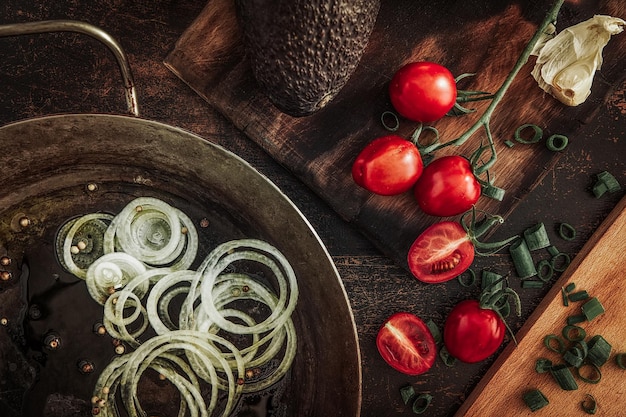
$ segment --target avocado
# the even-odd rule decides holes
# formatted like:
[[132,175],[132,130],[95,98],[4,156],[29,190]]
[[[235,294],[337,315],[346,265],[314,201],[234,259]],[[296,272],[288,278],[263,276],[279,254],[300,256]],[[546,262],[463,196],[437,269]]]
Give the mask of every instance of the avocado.
[[344,86],[356,68],[366,47],[380,8],[380,0],[236,0],[237,17],[242,28],[244,47],[252,68],[252,72],[261,90],[278,109],[287,114],[296,117],[309,115],[322,108],[331,101]]

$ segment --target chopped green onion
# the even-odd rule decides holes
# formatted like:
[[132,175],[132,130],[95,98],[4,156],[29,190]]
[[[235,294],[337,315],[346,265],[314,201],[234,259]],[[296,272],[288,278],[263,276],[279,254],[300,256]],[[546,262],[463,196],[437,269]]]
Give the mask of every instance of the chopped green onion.
[[580,348],[576,347],[572,347],[566,351],[563,355],[563,360],[573,367],[578,368],[583,364],[584,357],[583,352]]
[[581,323],[587,321],[587,318],[583,315],[575,315],[567,318],[566,323],[567,321],[567,325],[573,325]]
[[547,139],[546,144],[547,148],[552,151],[561,151],[567,147],[569,141],[568,137],[563,135],[557,134],[553,134]]
[[584,328],[578,326],[572,325],[568,325],[563,328],[562,333],[563,337],[568,341],[577,341],[584,340],[586,336],[586,332]]
[[509,249],[513,262],[514,266],[519,277],[523,279],[531,277],[537,274],[532,257],[525,240],[523,239],[519,239],[511,245]]
[[404,404],[408,404],[410,401],[416,397],[416,393],[413,386],[409,384],[401,388],[400,389],[400,393]]
[[488,290],[491,292],[495,292],[499,291],[503,288],[502,275],[499,274],[492,271],[486,270],[482,270],[481,277],[481,290],[486,291],[484,290]]
[[497,201],[502,201],[504,197],[505,193],[505,189],[492,185],[494,184],[487,183],[482,185],[481,189],[482,195]]
[[527,289],[538,289],[543,288],[543,287],[545,283],[544,281],[528,280],[522,280],[521,285],[522,288]]
[[569,302],[566,291],[564,287],[561,288],[562,301],[564,306],[569,306]]
[[565,288],[565,291],[568,293],[572,292],[576,287],[576,284],[574,282],[570,282]]
[[612,347],[609,342],[604,339],[601,335],[597,335],[592,337],[588,343],[588,351],[587,358],[588,362],[595,365],[599,367],[606,363],[610,356],[611,351]]
[[597,181],[593,186],[592,190],[596,198],[599,198],[607,192],[612,193],[620,190],[621,186],[615,177],[607,171],[603,171],[597,175]]
[[622,369],[626,370],[626,353],[619,353],[615,355],[616,364]]
[[552,245],[547,248],[548,253],[553,257],[558,255],[560,252],[556,246]]
[[430,331],[434,339],[436,344],[438,344],[442,342],[442,336],[439,328],[436,324],[432,319],[426,320],[426,324]]
[[456,365],[457,359],[451,355],[449,353],[445,347],[446,346],[442,346],[439,351],[439,355],[443,362],[447,367],[452,367]]
[[[471,269],[467,269],[464,273],[458,276],[457,277],[458,282],[464,287],[469,287],[474,286],[474,285],[476,281],[476,276],[475,272]],[[463,279],[463,275],[465,274],[466,271],[469,278],[467,281]]]
[[[534,124],[523,124],[517,128],[514,135],[515,140],[520,143],[527,144],[537,143],[541,138],[543,134],[542,129],[538,126]],[[531,128],[534,133],[532,139],[524,139],[521,134],[523,130],[528,129],[526,128]]]
[[413,403],[412,409],[413,413],[418,414],[420,414],[424,413],[432,401],[432,396],[428,394],[424,393],[422,393],[417,396]]
[[552,366],[552,361],[546,358],[538,358],[535,364],[535,369],[537,373],[544,373],[549,371]]
[[539,223],[534,226],[527,229],[523,232],[524,238],[529,250],[532,251],[545,248],[550,246],[549,238],[544,223]]
[[527,392],[523,395],[523,399],[526,405],[530,408],[532,412],[536,411],[550,404],[547,398],[539,389],[535,389]]
[[580,301],[585,300],[589,298],[589,294],[586,290],[582,290],[577,292],[571,293],[568,296],[568,297],[570,301]]
[[560,237],[565,240],[570,241],[574,240],[576,236],[576,229],[571,225],[567,223],[560,223],[558,231]]
[[[568,254],[564,253],[560,253],[558,254],[553,256],[550,261],[554,271],[561,272],[565,271],[565,270],[569,265],[571,261],[571,260]],[[562,262],[559,263],[559,261],[562,257]]]
[[583,313],[589,322],[606,311],[603,306],[596,296],[585,303],[581,308]]
[[581,406],[584,411],[588,414],[595,414],[597,410],[597,403],[594,397],[590,394],[586,394],[585,397],[581,403]]
[[555,380],[563,390],[575,390],[579,388],[568,366],[564,364],[559,364],[561,365],[556,365],[551,368],[550,371],[551,374]]
[[[397,131],[400,125],[398,117],[394,112],[388,111],[384,111],[381,115],[381,122],[384,128],[389,131],[393,132]],[[388,125],[386,119],[388,119],[389,117],[392,121],[394,125]]]
[[[557,336],[558,335],[552,334],[550,334],[544,337],[544,345],[550,350],[557,353],[564,353],[565,349],[565,345],[562,339]],[[554,346],[553,342],[556,342],[557,346]]]
[[514,142],[510,141],[511,140],[507,140],[504,142],[507,147],[512,148],[514,146]]
[[551,263],[544,259],[539,261],[536,267],[537,273],[538,278],[544,283],[549,282],[554,274],[554,269]]
[[595,384],[599,383],[602,377],[601,371],[598,365],[590,363],[586,363],[581,366],[577,367],[576,370],[578,377],[584,382],[588,383]]

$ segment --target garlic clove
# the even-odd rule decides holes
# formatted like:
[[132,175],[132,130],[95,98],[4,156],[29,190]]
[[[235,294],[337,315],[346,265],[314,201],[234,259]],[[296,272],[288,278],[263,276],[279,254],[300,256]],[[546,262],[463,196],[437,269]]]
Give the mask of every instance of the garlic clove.
[[565,29],[552,38],[542,42],[540,47],[535,49],[533,53],[538,56],[534,67],[531,73],[540,87],[563,103],[570,106],[576,106],[584,102],[590,94],[594,75],[602,63],[602,51],[612,36],[623,31],[626,21],[619,18],[602,15],[597,15],[590,19]]

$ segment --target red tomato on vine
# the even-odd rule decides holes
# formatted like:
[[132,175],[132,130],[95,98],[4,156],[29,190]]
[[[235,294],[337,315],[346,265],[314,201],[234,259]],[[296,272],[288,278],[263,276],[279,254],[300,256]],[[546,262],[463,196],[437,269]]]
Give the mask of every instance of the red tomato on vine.
[[457,94],[456,82],[451,72],[443,66],[435,63],[422,61],[406,64],[395,73],[389,85],[389,93],[392,105],[400,115],[408,119],[422,123],[433,122],[443,117],[456,104]]

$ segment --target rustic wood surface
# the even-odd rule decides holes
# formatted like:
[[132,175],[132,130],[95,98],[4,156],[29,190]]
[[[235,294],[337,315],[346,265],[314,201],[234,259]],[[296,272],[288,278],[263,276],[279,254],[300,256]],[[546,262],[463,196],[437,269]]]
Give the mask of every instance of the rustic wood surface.
[[[442,325],[448,312],[458,301],[477,295],[478,289],[461,287],[455,280],[443,285],[423,285],[414,280],[401,266],[372,244],[355,224],[346,222],[329,203],[295,174],[286,168],[165,67],[163,62],[174,49],[177,41],[203,11],[207,3],[189,0],[105,0],[98,2],[83,0],[64,0],[35,3],[23,0],[5,0],[0,7],[0,24],[50,19],[74,19],[87,21],[100,26],[121,42],[128,54],[137,83],[142,116],[189,130],[240,155],[279,186],[305,214],[326,245],[341,275],[353,309],[361,345],[363,369],[363,416],[413,415],[400,399],[398,388],[411,382],[418,391],[429,392],[434,398],[428,415],[445,416],[453,415],[493,363],[495,356],[481,363],[448,368],[439,362],[425,376],[407,377],[389,368],[378,355],[374,342],[378,327],[393,311],[406,310]],[[611,172],[626,185],[626,169],[624,164],[626,127],[626,84],[620,77],[604,79],[604,68],[597,85],[607,93],[590,101],[590,113],[596,115],[577,128],[570,145],[556,161],[540,161],[541,171],[535,184],[528,183],[505,222],[493,235],[494,239],[518,233],[540,221],[545,223],[552,241],[563,251],[574,257],[625,193],[621,192],[597,199],[589,192],[594,175],[604,170]],[[0,66],[0,123],[58,113],[123,113],[125,106],[117,68],[111,56],[96,42],[81,35],[55,34],[0,39],[2,58]],[[512,280],[511,285],[521,293],[523,307],[522,317],[508,322],[517,331],[549,290],[520,290],[518,281]],[[512,271],[509,256],[505,253],[475,260],[474,270],[485,268],[504,274]],[[554,228],[563,220],[577,227],[577,237],[572,241],[560,240]],[[372,227],[385,230],[388,219],[369,215]],[[395,56],[390,49],[390,68],[404,61],[409,56]],[[446,28],[445,23],[429,23],[433,33]],[[378,114],[385,103],[379,100],[370,115]],[[607,69],[624,63],[606,60]],[[540,13],[528,17],[530,23],[540,19]],[[586,2],[592,10],[599,2]],[[451,19],[460,20],[459,14],[450,14]],[[564,20],[577,18],[569,13]]]
[[[356,225],[385,253],[401,265],[405,265],[408,248],[424,228],[439,220],[420,211],[411,192],[392,197],[377,196],[356,186],[351,176],[351,165],[359,151],[374,138],[387,134],[378,118],[384,111],[392,110],[387,91],[389,81],[396,70],[405,63],[424,60],[437,62],[448,67],[453,74],[476,73],[469,81],[459,83],[462,89],[495,92],[502,84],[547,11],[551,2],[518,1],[486,4],[483,0],[466,1],[461,4],[439,1],[424,3],[412,1],[383,2],[371,39],[358,68],[344,88],[328,106],[311,116],[299,118],[289,117],[275,108],[257,87],[243,49],[232,0],[212,0],[182,36],[166,59],[166,64],[203,97],[278,161],[292,171],[326,201],[347,221]],[[543,93],[530,74],[534,57],[522,69],[492,117],[490,124],[499,157],[491,173],[497,186],[507,190],[503,202],[482,198],[476,203],[479,208],[507,215],[562,154],[547,151],[544,146],[520,146],[510,149],[503,142],[513,137],[516,127],[532,122],[544,129],[545,138],[552,134],[575,135],[581,124],[592,119],[607,90],[626,74],[626,37],[616,37],[606,49],[602,83],[595,82],[593,97],[581,106],[568,107]],[[566,27],[599,13],[618,16],[626,13],[626,5],[618,0],[562,6],[557,27]],[[459,136],[473,125],[489,103],[473,105],[477,112],[463,117],[448,117],[431,124],[440,131],[442,142]],[[435,155],[460,154],[469,157],[486,139],[482,129],[459,148],[449,147]],[[398,134],[409,138],[417,124],[401,118]],[[422,18],[430,24],[418,24]]]

